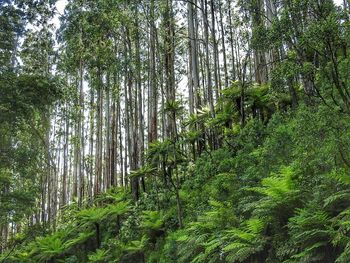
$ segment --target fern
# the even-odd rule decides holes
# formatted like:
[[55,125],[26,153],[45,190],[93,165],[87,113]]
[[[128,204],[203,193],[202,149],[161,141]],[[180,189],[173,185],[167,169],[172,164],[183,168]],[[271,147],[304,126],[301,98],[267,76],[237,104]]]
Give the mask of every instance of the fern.
[[38,238],[30,245],[31,249],[31,250],[28,255],[29,257],[33,257],[39,262],[44,262],[56,257],[64,253],[66,248],[63,241],[64,233],[62,232],[57,232],[49,236]]
[[313,245],[307,247],[302,251],[292,256],[290,260],[285,261],[285,263],[290,262],[306,263],[311,262],[318,262],[323,259],[322,253],[313,253],[319,249],[322,249],[326,244],[327,246],[327,242],[319,242],[312,244]]
[[341,168],[337,168],[337,169],[332,170],[328,175],[329,178],[334,179],[340,183],[347,186],[350,186],[350,176],[346,170]]
[[85,242],[95,234],[92,232],[82,232],[78,234],[78,236],[72,239],[70,239],[64,243],[64,246],[66,250],[77,245]]
[[226,234],[224,238],[228,244],[222,250],[227,253],[226,258],[228,262],[242,262],[250,257],[255,255],[263,250],[266,242],[266,238],[261,234],[265,228],[265,223],[261,219],[255,218],[251,218],[243,223],[240,228],[234,228],[230,230],[226,231]]
[[82,210],[77,214],[77,218],[81,224],[85,225],[83,224],[99,223],[111,216],[116,216],[121,215],[125,213],[129,210],[129,202],[117,202],[119,203],[107,205],[106,207],[94,207],[87,209]]
[[178,113],[184,109],[185,108],[181,105],[181,101],[177,100],[173,100],[171,101],[167,101],[165,105],[164,110],[166,112]]
[[350,262],[350,243],[349,241],[340,255],[339,255],[335,262],[338,263],[346,263]]
[[88,255],[89,262],[107,262],[106,258],[107,258],[109,251],[107,250],[101,249],[97,249],[95,252]]
[[279,174],[274,174],[270,177],[268,177],[262,180],[262,187],[251,188],[251,190],[255,191],[264,195],[265,195],[275,201],[279,201],[285,197],[285,195],[292,191],[293,187],[293,184],[292,177],[294,174],[293,168],[289,167],[282,167]]
[[137,178],[151,176],[155,174],[157,170],[157,169],[148,165],[144,165],[146,166],[143,166],[137,170],[131,171],[130,173],[130,177],[133,178]]
[[141,240],[134,240],[129,242],[125,245],[124,245],[123,249],[129,253],[131,254],[138,253],[144,251],[145,248],[148,244],[149,239],[144,235],[145,236],[142,236]]
[[99,204],[104,203],[116,203],[121,202],[127,198],[127,193],[125,189],[123,188],[110,188],[104,193],[100,194],[94,198],[95,203]]
[[328,208],[333,207],[333,209],[335,209],[334,206],[336,206],[343,203],[348,203],[350,199],[350,190],[341,190],[331,195],[324,200],[324,208]]
[[106,208],[102,207],[93,207],[91,208],[82,210],[77,214],[77,218],[79,222],[83,225],[85,224],[98,223],[102,221],[107,215],[107,211]]
[[164,222],[162,214],[157,211],[143,211],[142,220],[140,226],[145,229],[156,230],[161,229],[162,225],[163,227]]
[[310,203],[310,207],[302,209],[298,209],[296,215],[291,218],[289,224],[288,222],[288,227],[290,231],[291,238],[291,242],[297,247],[298,247],[300,252],[295,254],[291,256],[291,260],[292,259],[298,260],[295,262],[312,262],[317,261],[321,258],[325,256],[325,251],[331,246],[332,238],[335,234],[333,229],[331,227],[330,218],[324,211],[315,209]]
[[126,202],[119,202],[115,204],[108,205],[105,209],[105,217],[118,216],[122,215],[128,212],[130,208],[129,207],[129,201],[124,201]]
[[299,202],[300,192],[296,188],[294,184],[293,177],[295,173],[292,167],[282,167],[279,173],[263,179],[260,187],[248,188],[248,190],[262,195],[262,198],[255,202],[255,206],[251,206],[253,216],[264,220],[277,228],[282,227],[287,223],[288,217],[292,215],[295,208],[299,205],[300,201]]

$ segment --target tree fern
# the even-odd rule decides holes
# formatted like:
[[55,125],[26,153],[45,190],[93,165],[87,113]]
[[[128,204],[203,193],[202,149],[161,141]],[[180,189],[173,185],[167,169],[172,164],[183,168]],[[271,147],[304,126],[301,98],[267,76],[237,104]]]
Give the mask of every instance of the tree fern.
[[332,180],[330,183],[334,185],[337,189],[337,191],[331,193],[324,201],[324,208],[328,209],[334,212],[338,213],[350,206],[350,176],[346,170],[338,168],[333,170],[326,175],[326,178]]
[[39,262],[44,262],[49,260],[60,255],[65,252],[66,247],[65,247],[63,239],[64,233],[62,232],[56,232],[56,233],[44,237],[38,238],[30,245],[31,249],[29,253],[29,257],[33,257]]
[[102,221],[107,215],[107,211],[109,211],[104,207],[91,207],[93,208],[85,209],[81,210],[77,215],[77,220],[78,218],[79,223],[83,224],[98,223]]
[[262,251],[263,251],[266,241],[266,237],[263,236],[262,233],[265,228],[265,223],[263,220],[256,218],[251,218],[243,223],[240,228],[234,228],[226,231],[226,234],[224,238],[227,243],[223,250],[226,254],[226,258],[228,262],[242,262]]
[[77,245],[85,242],[95,234],[91,231],[89,232],[81,232],[77,234],[77,236],[71,239],[68,239],[64,244],[65,249],[67,249],[67,250]]
[[114,188],[116,187],[108,189],[105,193],[100,194],[94,198],[94,202],[97,204],[110,203],[116,203],[124,201],[127,197],[127,193],[125,189],[123,188]]
[[163,226],[164,222],[163,217],[161,213],[157,211],[143,211],[142,214],[142,220],[140,226],[145,229],[156,230],[158,230]]
[[106,258],[107,258],[109,251],[107,250],[102,249],[98,249],[93,253],[89,254],[88,257],[89,262],[94,262],[99,263],[104,262],[108,262]]
[[156,168],[150,166],[150,165],[146,165],[141,167],[137,170],[131,171],[130,173],[130,177],[135,178],[146,177],[151,176],[155,174],[156,174],[157,170]]
[[86,209],[81,210],[77,215],[78,220],[81,224],[98,223],[111,216],[121,215],[125,213],[129,210],[128,205],[130,204],[127,202],[119,202],[115,204],[110,204],[105,207],[94,207]]
[[297,210],[297,214],[291,218],[288,224],[289,232],[291,236],[291,241],[295,247],[299,248],[299,252],[292,255],[290,260],[285,262],[321,262],[321,260],[326,260],[322,262],[326,262],[328,258],[327,252],[332,248],[331,242],[334,235],[334,230],[332,229],[329,215],[323,211],[316,208],[311,204],[308,207]]
[[338,257],[335,262],[338,263],[346,263],[350,262],[350,241],[348,241],[347,245],[345,247],[342,252]]
[[133,240],[124,245],[123,250],[124,250],[131,254],[138,253],[144,251],[144,250],[148,244],[149,239],[144,235],[140,240]]
[[[264,218],[271,223],[282,226],[287,223],[288,216],[292,215],[294,208],[298,206],[299,202],[299,192],[296,188],[294,184],[293,177],[295,172],[292,167],[288,166],[289,167],[282,167],[279,173],[263,179],[260,187],[249,188],[247,189],[257,193],[262,194],[262,198],[256,202],[256,204],[252,211],[254,216],[261,218]],[[270,220],[273,219],[273,222]]]
[[292,177],[294,173],[292,167],[288,166],[286,167],[282,167],[279,174],[271,174],[273,175],[262,180],[262,187],[251,188],[251,190],[258,192],[266,196],[275,201],[279,201],[284,198],[286,194],[287,194],[293,190],[293,184]]
[[123,201],[115,204],[111,204],[106,207],[105,210],[105,216],[108,217],[115,216],[119,216],[124,214],[129,211],[130,207],[129,206],[130,202],[128,201]]

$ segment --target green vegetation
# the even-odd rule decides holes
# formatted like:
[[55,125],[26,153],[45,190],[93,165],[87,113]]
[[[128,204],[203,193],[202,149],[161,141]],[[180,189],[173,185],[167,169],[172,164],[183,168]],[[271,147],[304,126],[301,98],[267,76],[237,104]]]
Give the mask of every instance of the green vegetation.
[[259,120],[250,119],[246,126],[233,136],[225,137],[226,144],[219,149],[202,155],[195,163],[184,161],[176,166],[179,171],[179,193],[183,211],[183,227],[179,229],[176,195],[155,178],[163,175],[161,170],[145,168],[139,170],[137,175],[144,173],[152,186],[136,203],[131,202],[132,196],[119,188],[113,188],[97,197],[92,203],[85,203],[80,207],[69,205],[61,216],[56,231],[42,237],[34,238],[30,230],[26,234],[27,238],[20,236],[10,242],[18,243],[16,249],[7,257],[7,262],[111,262],[343,262],[349,262],[350,186],[349,168],[343,159],[346,153],[340,151],[339,145],[348,145],[350,141],[350,117],[332,112],[326,106],[299,106],[297,110],[275,113],[266,126]]
[[0,263],[74,263],[97,262],[146,263],[350,263],[350,112],[349,3],[338,6],[331,0],[259,0],[243,1],[199,0],[185,3],[169,0],[132,1],[124,0],[71,0],[66,3],[57,32],[51,22],[57,14],[57,1],[40,1],[8,0],[0,3],[0,66]]

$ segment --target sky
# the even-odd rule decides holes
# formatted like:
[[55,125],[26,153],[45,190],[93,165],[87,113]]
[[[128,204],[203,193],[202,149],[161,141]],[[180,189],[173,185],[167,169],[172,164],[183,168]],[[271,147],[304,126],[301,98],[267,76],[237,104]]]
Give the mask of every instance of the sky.
[[334,2],[338,5],[342,5],[343,4],[343,0],[334,0]]
[[56,7],[58,12],[60,13],[58,15],[57,13],[53,19],[53,23],[55,24],[56,28],[58,28],[60,23],[59,20],[59,16],[62,15],[63,15],[65,6],[66,6],[67,2],[67,0],[58,0],[56,3]]

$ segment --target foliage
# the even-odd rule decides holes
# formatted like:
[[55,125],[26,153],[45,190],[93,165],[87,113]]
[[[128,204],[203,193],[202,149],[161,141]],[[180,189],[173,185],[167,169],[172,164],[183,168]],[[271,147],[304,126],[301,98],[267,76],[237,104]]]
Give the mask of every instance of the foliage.
[[[199,38],[191,39],[184,27],[175,23],[173,14],[181,11],[180,4],[164,1],[84,0],[68,1],[58,33],[60,61],[54,65],[56,53],[50,22],[54,1],[6,1],[0,4],[0,88],[0,234],[7,236],[1,247],[0,262],[64,262],[235,263],[350,262],[350,128],[349,21],[348,6],[336,7],[332,1],[238,1],[237,8],[230,7],[231,1],[200,1],[201,17],[188,18],[189,25],[194,22]],[[189,104],[185,104],[180,90],[175,88],[182,82],[185,48],[189,44],[188,56]],[[227,60],[232,63],[231,83],[225,78],[225,89],[221,83],[222,65],[227,76]],[[232,55],[221,57],[220,38],[223,47],[231,41]],[[26,20],[36,23],[39,29],[26,31]],[[188,15],[193,16],[192,3],[188,2]],[[208,9],[211,13],[212,26],[208,25]],[[219,39],[215,39],[215,32],[222,30]],[[90,104],[86,103],[88,83]],[[238,12],[240,17],[231,16],[231,11]],[[64,180],[57,175],[64,169]],[[230,19],[222,25],[222,16]],[[187,42],[177,36],[183,33]],[[231,37],[226,38],[226,25]],[[266,7],[266,18],[261,15]]]

